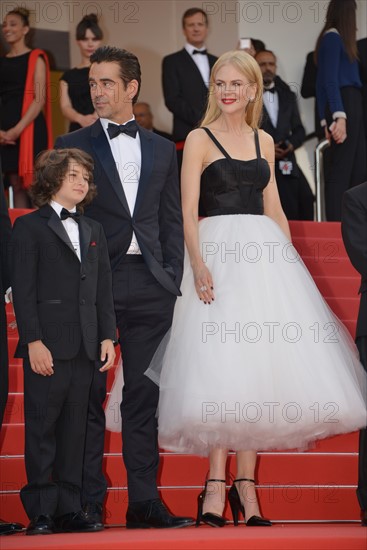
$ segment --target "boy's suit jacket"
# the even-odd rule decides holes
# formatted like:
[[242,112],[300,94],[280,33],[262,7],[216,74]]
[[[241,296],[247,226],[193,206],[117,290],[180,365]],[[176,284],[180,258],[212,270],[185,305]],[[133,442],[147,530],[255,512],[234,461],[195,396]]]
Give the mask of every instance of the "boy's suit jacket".
[[51,206],[47,205],[34,212],[18,218],[14,225],[12,239],[12,284],[15,310],[20,339],[16,352],[16,357],[27,357],[28,353],[27,343],[41,339],[55,359],[71,359],[78,354],[82,340],[89,360],[97,360],[100,353],[100,341],[107,339],[116,340],[115,319],[112,292],[112,279],[105,235],[100,224],[81,215],[79,225],[81,258],[80,262],[61,220]]

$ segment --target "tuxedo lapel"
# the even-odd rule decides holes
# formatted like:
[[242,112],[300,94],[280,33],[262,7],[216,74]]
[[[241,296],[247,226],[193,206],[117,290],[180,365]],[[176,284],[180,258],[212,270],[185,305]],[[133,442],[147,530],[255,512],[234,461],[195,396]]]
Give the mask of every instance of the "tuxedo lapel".
[[80,249],[81,253],[81,261],[83,262],[87,255],[88,250],[91,240],[91,235],[92,231],[90,226],[85,220],[83,216],[80,217],[79,228]]
[[142,201],[143,196],[149,181],[153,166],[154,156],[154,145],[152,137],[152,133],[144,130],[139,127],[139,134],[141,145],[141,159],[142,159],[139,183],[135,206],[134,209],[134,213],[137,212]]
[[[127,201],[119,175],[111,150],[110,146],[100,121],[98,120],[91,128],[91,140],[92,146],[96,155],[120,201],[128,214],[130,215],[130,212]],[[98,180],[96,182],[97,187],[98,189]]]
[[[182,59],[184,64],[183,68],[186,74],[190,81],[194,78],[207,90],[207,86],[205,83],[198,67],[186,49],[182,49]],[[195,87],[195,84],[192,85]]]
[[74,247],[61,221],[61,220],[51,206],[45,206],[40,209],[40,215],[49,219],[47,223],[49,227],[65,244],[75,255],[78,260]]

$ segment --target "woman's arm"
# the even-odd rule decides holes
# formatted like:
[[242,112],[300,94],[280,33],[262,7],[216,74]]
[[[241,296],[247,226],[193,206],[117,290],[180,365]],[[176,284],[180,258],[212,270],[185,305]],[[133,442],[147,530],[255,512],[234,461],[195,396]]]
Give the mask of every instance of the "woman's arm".
[[198,129],[191,132],[188,136],[185,143],[181,176],[182,204],[183,209],[184,231],[185,242],[187,247],[193,272],[195,285],[197,293],[200,299],[209,303],[214,299],[213,287],[213,283],[211,275],[203,260],[199,244],[198,227],[198,207],[200,192],[200,179],[203,168],[206,149],[206,135],[203,130]]
[[44,107],[46,94],[46,66],[44,60],[40,57],[38,57],[35,68],[34,79],[34,99],[24,115],[15,126],[4,132],[5,139],[9,142],[17,140],[23,131],[39,114]]
[[264,191],[264,214],[273,219],[278,224],[290,241],[291,238],[288,221],[283,211],[280,200],[275,177],[275,172],[274,168],[275,164],[275,160],[274,143],[272,137],[268,134],[261,130],[260,129],[259,134],[261,150],[269,164],[271,173],[269,182]]
[[86,127],[95,122],[96,119],[98,118],[96,114],[83,115],[74,109],[71,102],[69,94],[68,84],[65,80],[60,80],[60,105],[62,113],[69,121],[77,123],[82,127]]

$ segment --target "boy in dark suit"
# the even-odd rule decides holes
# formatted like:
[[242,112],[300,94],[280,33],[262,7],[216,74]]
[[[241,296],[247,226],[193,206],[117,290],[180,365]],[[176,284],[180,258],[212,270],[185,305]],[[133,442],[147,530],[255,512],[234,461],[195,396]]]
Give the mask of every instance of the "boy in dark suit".
[[28,483],[21,491],[21,499],[30,521],[26,533],[30,535],[58,532],[84,532],[100,530],[104,526],[87,520],[82,512],[80,495],[89,393],[96,359],[104,363],[100,370],[105,371],[113,365],[114,358],[115,320],[112,292],[112,281],[106,240],[101,225],[95,221],[81,216],[84,207],[96,195],[92,177],[93,161],[89,155],[76,149],[46,151],[37,159],[32,197],[39,210],[15,220],[12,239],[12,285],[19,336],[16,356],[24,358],[25,458]]

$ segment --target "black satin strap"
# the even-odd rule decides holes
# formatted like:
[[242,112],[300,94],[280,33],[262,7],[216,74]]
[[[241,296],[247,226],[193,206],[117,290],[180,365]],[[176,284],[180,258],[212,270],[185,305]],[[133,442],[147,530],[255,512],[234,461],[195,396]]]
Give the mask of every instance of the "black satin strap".
[[233,160],[220,143],[209,129],[205,127],[201,128],[206,131],[207,134],[217,147],[227,159],[231,162],[233,162]]
[[258,161],[261,159],[261,153],[259,139],[258,130],[256,129],[254,129],[255,143],[257,157]]

